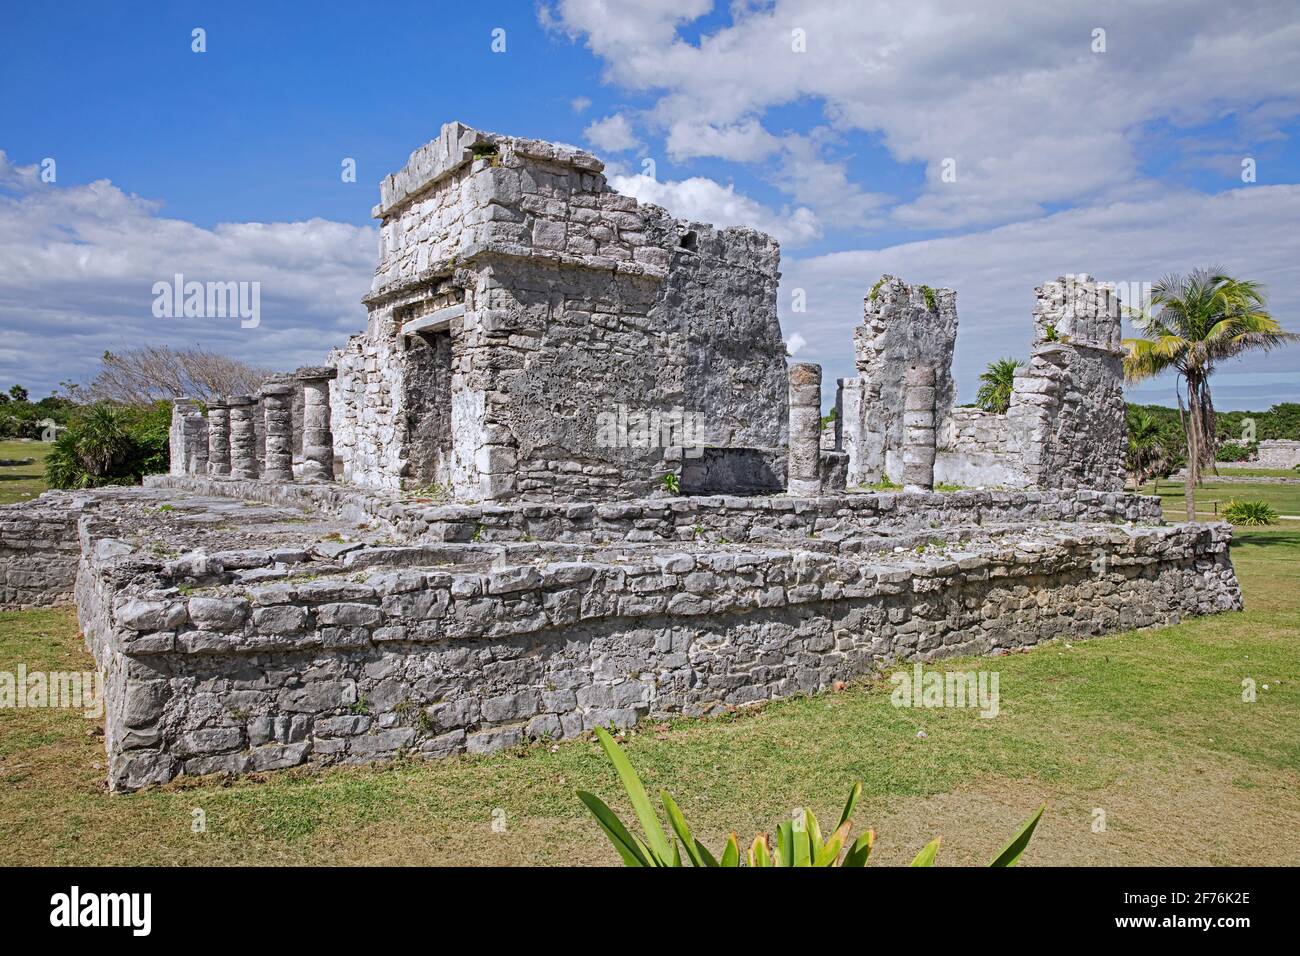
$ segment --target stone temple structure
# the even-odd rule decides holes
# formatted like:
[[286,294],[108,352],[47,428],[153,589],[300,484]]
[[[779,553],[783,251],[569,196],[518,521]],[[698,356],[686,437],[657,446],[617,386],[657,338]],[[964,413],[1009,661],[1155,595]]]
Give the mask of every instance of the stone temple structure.
[[779,491],[778,461],[785,442],[785,351],[776,312],[779,251],[774,239],[753,231],[681,221],[608,188],[598,159],[573,148],[484,133],[453,123],[381,184],[381,243],[366,329],[331,357],[339,372],[334,391],[333,424],[343,480],[375,489],[438,488],[457,501],[554,500],[576,497],[631,497],[652,492],[670,472],[686,492]]
[[[950,365],[957,321],[955,293],[884,278],[869,294],[856,336],[858,377],[839,383],[834,416],[821,414],[821,367],[787,363],[776,311],[777,243],[756,232],[684,222],[609,189],[596,158],[569,147],[448,126],[380,187],[381,251],[364,330],[321,363],[270,377],[257,394],[174,404],[170,471],[137,487],[54,493],[0,510],[0,604],[12,608],[75,602],[86,642],[104,676],[109,787],[128,791],[179,777],[491,750],[666,714],[709,715],[870,675],[895,662],[1005,652],[1057,637],[1079,638],[1241,608],[1225,524],[1164,524],[1157,499],[1124,493],[1119,477],[1124,414],[1118,375],[1118,311],[1106,287],[1083,275],[1045,283],[1038,292],[1032,354],[1003,417],[955,407]],[[869,490],[887,477],[902,490]]]

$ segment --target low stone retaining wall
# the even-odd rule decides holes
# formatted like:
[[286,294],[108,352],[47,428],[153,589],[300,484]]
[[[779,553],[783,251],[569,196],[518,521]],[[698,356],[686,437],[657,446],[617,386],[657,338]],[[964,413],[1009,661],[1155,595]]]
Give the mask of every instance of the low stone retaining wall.
[[991,652],[1062,636],[1077,638],[1241,607],[1227,550],[1231,529],[1223,525],[1053,527],[974,545],[868,556],[784,547],[629,547],[610,559],[548,560],[544,549],[517,545],[506,562],[494,548],[446,545],[442,567],[408,567],[414,548],[370,549],[365,572],[314,576],[311,571],[251,587],[189,561],[161,561],[97,533],[87,518],[77,587],[83,632],[106,676],[109,786],[125,791],[187,774],[277,769],[301,763],[361,762],[408,752],[430,755],[487,751],[537,737],[571,737],[599,725],[626,725],[645,715],[703,714],[821,688],[873,672],[878,662]]
[[392,498],[342,486],[151,476],[145,485],[280,504],[312,506],[350,520],[376,520],[407,539],[451,542],[544,540],[565,542],[690,541],[767,542],[812,534],[843,537],[885,527],[898,530],[947,529],[973,525],[1052,521],[1081,522],[1161,522],[1159,498],[1122,492],[964,491],[945,493],[847,493],[808,498],[790,496],[653,498],[609,503],[539,503],[500,505],[434,505]]
[[46,607],[66,604],[72,601],[80,549],[77,536],[77,512],[74,497],[57,493],[30,501],[0,507],[0,608]]

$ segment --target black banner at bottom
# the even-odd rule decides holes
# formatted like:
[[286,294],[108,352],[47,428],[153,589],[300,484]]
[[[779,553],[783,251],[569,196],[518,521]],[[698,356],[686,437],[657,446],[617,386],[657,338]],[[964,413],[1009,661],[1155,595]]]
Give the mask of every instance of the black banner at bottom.
[[801,933],[882,929],[907,932],[910,919],[919,944],[931,932],[989,932],[1003,943],[1043,930],[1062,940],[1131,937],[1188,941],[1194,937],[1229,945],[1236,939],[1270,937],[1293,929],[1295,870],[1245,869],[899,869],[881,868],[812,875],[794,871],[740,874],[721,879],[708,869],[668,877],[633,870],[277,869],[8,869],[0,910],[9,933],[106,938],[128,945],[195,941],[197,930],[230,931],[246,941],[346,943],[353,939],[374,944],[376,929],[451,923],[488,932],[494,945],[514,934],[533,942],[560,927],[584,933],[642,927],[629,941],[655,926],[671,932],[677,919],[715,924],[720,935],[762,933],[794,917]]

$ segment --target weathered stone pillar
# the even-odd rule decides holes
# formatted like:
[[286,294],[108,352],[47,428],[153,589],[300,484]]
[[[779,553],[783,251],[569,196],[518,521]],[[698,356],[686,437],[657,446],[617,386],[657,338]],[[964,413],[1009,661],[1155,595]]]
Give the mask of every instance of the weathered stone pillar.
[[789,372],[789,437],[787,490],[791,495],[815,496],[821,493],[820,468],[821,429],[820,424],[821,366],[809,363],[798,363],[791,366]]
[[206,475],[208,456],[208,427],[207,422],[196,402],[192,402],[183,423],[185,450],[185,466],[187,475]]
[[176,476],[206,474],[207,450],[207,427],[195,399],[179,398],[173,401],[171,426],[169,432],[170,474]]
[[230,472],[232,477],[240,479],[257,479],[258,469],[256,443],[256,432],[254,418],[256,399],[251,396],[245,395],[231,397],[228,401],[230,408]]
[[225,401],[213,401],[208,403],[208,475],[215,477],[228,477],[231,473],[230,430],[230,407]]
[[904,417],[903,482],[906,491],[928,491],[934,488],[934,465],[936,453],[935,403],[936,399],[936,375],[933,368],[913,365],[906,370],[904,382]]
[[303,453],[302,479],[328,481],[333,479],[334,454],[330,403],[329,382],[337,376],[337,369],[327,366],[311,366],[298,369],[294,376],[303,386]]
[[281,378],[269,381],[260,388],[261,403],[264,419],[264,462],[261,478],[268,481],[293,481],[293,428],[292,402],[296,387],[293,381]]

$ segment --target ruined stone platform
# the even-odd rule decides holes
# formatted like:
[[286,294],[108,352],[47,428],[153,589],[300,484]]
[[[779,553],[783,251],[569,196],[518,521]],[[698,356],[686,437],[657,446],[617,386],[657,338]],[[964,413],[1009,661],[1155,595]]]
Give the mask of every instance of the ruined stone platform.
[[[409,752],[430,756],[491,750],[538,738],[563,738],[649,716],[712,714],[869,675],[888,662],[1002,652],[1057,637],[1079,638],[1241,607],[1224,525],[1162,525],[1154,500],[1120,493],[982,492],[697,499],[668,498],[614,503],[446,506],[323,485],[159,477],[140,488],[49,494],[29,508],[48,524],[56,514],[78,549],[75,592],[86,641],[106,675],[106,734],[111,788],[129,790],[187,775],[367,761]],[[15,515],[0,515],[0,529],[12,530]]]

